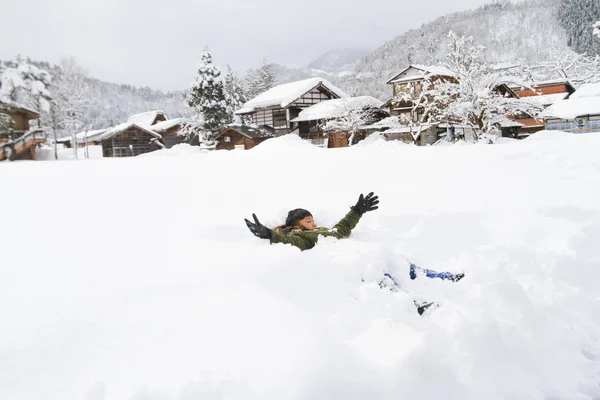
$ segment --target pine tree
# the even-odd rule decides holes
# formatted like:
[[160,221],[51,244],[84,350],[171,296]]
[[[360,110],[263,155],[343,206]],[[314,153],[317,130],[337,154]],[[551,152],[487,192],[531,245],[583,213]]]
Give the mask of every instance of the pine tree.
[[248,73],[246,79],[246,92],[249,99],[253,98],[270,89],[275,86],[276,77],[271,65],[266,62],[265,60],[260,68],[256,69],[251,69]]
[[228,64],[228,70],[225,79],[225,87],[224,85],[226,105],[227,104],[228,123],[237,122],[241,122],[241,119],[235,115],[235,111],[241,109],[246,100],[244,90],[236,72],[232,70]]
[[228,120],[227,105],[224,90],[224,83],[221,77],[221,71],[213,64],[212,57],[206,49],[201,56],[201,62],[195,79],[190,90],[187,101],[189,106],[194,109],[196,113],[202,115],[202,127],[208,134],[205,140],[209,140],[215,135],[227,124]]
[[561,25],[566,31],[568,39],[568,45],[575,51],[579,53],[586,53],[590,55],[600,54],[600,43],[594,40],[593,33],[594,23],[600,19],[600,1],[596,0],[562,0],[559,10],[558,18]]

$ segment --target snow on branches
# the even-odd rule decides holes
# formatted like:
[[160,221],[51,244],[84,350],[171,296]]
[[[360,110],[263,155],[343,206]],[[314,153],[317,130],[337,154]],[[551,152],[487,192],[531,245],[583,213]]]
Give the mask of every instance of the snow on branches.
[[492,66],[481,61],[480,55],[483,47],[476,45],[473,38],[459,36],[450,31],[448,38],[447,60],[445,66],[452,74],[430,74],[422,81],[407,83],[406,88],[398,93],[394,100],[397,105],[407,105],[411,112],[403,115],[401,122],[407,125],[434,124],[445,123],[465,125],[473,128],[478,135],[496,132],[498,123],[507,117],[521,113],[535,114],[540,111],[537,106],[521,101],[513,95],[507,85],[518,79],[504,77]]
[[12,61],[0,63],[0,98],[3,97],[14,102],[22,104],[35,110],[41,113],[49,110],[51,95],[49,89],[52,80],[51,76],[48,72],[33,65],[28,58],[18,56]]
[[195,78],[189,93],[187,101],[189,106],[194,109],[196,113],[196,117],[192,119],[195,123],[194,130],[197,132],[202,129],[210,134],[202,136],[209,137],[214,136],[229,122],[228,107],[225,95],[225,86],[219,68],[213,64],[212,57],[208,50],[205,50],[202,55],[200,64]]

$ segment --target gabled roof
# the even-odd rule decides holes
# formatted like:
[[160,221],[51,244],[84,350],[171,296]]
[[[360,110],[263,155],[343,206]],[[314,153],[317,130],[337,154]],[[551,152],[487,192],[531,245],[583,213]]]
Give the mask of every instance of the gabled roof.
[[279,85],[268,90],[245,103],[241,109],[235,112],[237,114],[247,114],[256,111],[254,110],[275,107],[286,108],[305,94],[320,86],[330,93],[335,98],[340,98],[349,97],[342,90],[333,85],[325,79],[321,78],[311,78],[305,80]]
[[128,123],[134,124],[140,127],[149,127],[156,123],[157,118],[160,116],[166,118],[163,111],[159,110],[152,110],[154,111],[149,111],[137,114],[132,115],[128,117],[127,122]]
[[361,96],[359,97],[350,97],[323,101],[301,111],[298,117],[290,121],[292,122],[311,121],[325,119],[337,118],[342,116],[349,111],[367,108],[380,108],[383,104],[383,102],[371,96]]
[[276,136],[276,130],[268,126],[247,125],[237,124],[233,124],[229,126],[215,138],[217,139],[224,135],[228,130],[233,130],[251,139],[260,138],[270,138]]
[[[434,76],[441,76],[454,77],[457,75],[452,71],[446,67],[438,66],[428,66],[416,64],[412,64],[397,74],[386,82],[388,84],[416,80],[425,79]],[[415,70],[413,74],[403,77],[401,76],[405,74],[411,70]]]
[[162,138],[162,136],[152,131],[133,123],[124,123],[111,128],[106,131],[106,132],[99,136],[97,140],[106,140],[111,138],[125,131],[130,128],[134,127],[141,130],[158,139]]
[[189,121],[189,119],[187,118],[175,118],[177,119],[173,119],[160,122],[155,124],[151,126],[151,130],[158,133],[162,133],[178,125],[184,124],[185,123]]

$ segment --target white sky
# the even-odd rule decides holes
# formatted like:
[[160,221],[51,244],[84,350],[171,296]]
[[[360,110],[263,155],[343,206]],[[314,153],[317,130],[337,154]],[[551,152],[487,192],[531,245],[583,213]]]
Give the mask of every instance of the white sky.
[[405,31],[448,13],[477,7],[491,0],[428,0],[424,1],[392,0],[355,1],[351,0],[169,0],[0,0],[3,17],[0,27],[0,59],[5,60],[20,54],[35,59],[58,63],[63,56],[71,55],[94,77],[113,82],[148,86],[165,90],[186,88],[192,80],[201,51],[207,45],[218,65],[229,64],[239,72],[258,65],[264,59],[290,66],[303,66],[332,48],[375,48]]

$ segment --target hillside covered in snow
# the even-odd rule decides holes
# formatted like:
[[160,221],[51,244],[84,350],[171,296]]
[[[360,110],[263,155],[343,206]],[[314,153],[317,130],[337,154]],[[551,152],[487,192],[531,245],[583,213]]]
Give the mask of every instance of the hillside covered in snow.
[[547,59],[554,50],[567,48],[567,36],[558,19],[560,0],[527,0],[513,3],[506,1],[497,2],[472,10],[447,15],[424,24],[420,28],[407,31],[387,42],[358,64],[355,73],[337,83],[348,92],[374,96],[384,100],[391,96],[391,92],[384,82],[411,63],[431,65],[445,61],[448,31],[452,31],[459,35],[475,37],[477,44],[485,47],[483,54],[485,62],[499,64],[521,63],[532,65]]
[[[506,144],[420,147],[370,138],[348,149],[321,149],[290,135],[268,141],[249,151],[207,152],[184,145],[135,158],[11,163],[2,164],[2,184],[9,192],[0,198],[2,212],[0,287],[0,398],[10,400],[114,400],[269,399],[570,400],[600,399],[600,279],[598,239],[600,235],[600,134],[572,135],[544,131],[520,142],[505,139]],[[267,227],[282,224],[289,209],[300,207],[310,210],[320,226],[333,226],[363,191],[380,195],[380,209],[366,214],[347,240],[323,239],[309,252],[255,238],[242,221],[254,212]],[[459,282],[409,278],[406,260],[440,271],[464,272],[467,276]],[[385,272],[395,276],[401,287],[397,292],[378,287]],[[440,305],[419,317],[413,301],[426,299]],[[241,171],[252,171],[252,178],[238,180]]]

